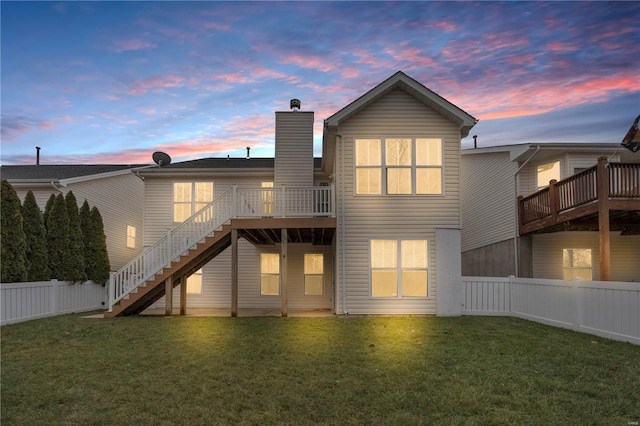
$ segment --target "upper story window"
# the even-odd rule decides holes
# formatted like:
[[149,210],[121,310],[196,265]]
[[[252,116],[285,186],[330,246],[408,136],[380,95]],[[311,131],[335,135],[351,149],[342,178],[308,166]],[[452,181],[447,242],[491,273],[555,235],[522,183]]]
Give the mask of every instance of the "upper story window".
[[271,181],[261,182],[262,192],[262,214],[274,214],[274,183]]
[[380,194],[393,195],[440,195],[443,191],[442,173],[443,175],[442,140],[430,138],[385,138],[381,139],[355,139],[355,164],[356,194],[361,195],[365,194],[374,195]]
[[537,190],[540,190],[548,186],[551,180],[560,180],[560,161],[556,161],[548,163],[539,165],[538,164],[537,169],[536,179]]
[[173,185],[173,222],[183,222],[196,212],[210,203],[213,199],[213,182],[175,182]]

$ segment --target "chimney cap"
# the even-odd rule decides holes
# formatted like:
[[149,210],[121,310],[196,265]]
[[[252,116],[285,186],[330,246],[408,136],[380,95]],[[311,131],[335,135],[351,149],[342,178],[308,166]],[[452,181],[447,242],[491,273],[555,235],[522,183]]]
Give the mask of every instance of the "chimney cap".
[[298,99],[291,99],[290,102],[290,106],[291,110],[296,111],[298,111],[301,107],[301,101]]

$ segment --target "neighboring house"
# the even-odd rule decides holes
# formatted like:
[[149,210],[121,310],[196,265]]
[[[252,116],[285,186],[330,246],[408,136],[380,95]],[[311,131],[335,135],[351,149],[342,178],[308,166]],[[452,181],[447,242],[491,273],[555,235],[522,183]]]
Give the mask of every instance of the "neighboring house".
[[22,202],[30,189],[33,193],[39,206],[43,212],[49,197],[53,194],[64,194],[73,191],[80,208],[86,199],[91,207],[95,206],[99,209],[103,220],[111,269],[115,271],[123,266],[142,251],[143,214],[144,206],[140,201],[144,198],[144,181],[132,172],[136,168],[149,166],[117,165],[8,165],[0,167],[0,176],[13,186]]
[[[466,276],[516,276],[554,279],[571,279],[576,277],[591,280],[640,281],[640,153],[632,153],[616,144],[570,143],[531,143],[462,150],[462,223],[462,274]],[[607,177],[610,189],[599,188],[598,177]],[[598,168],[598,158],[604,158]]]
[[144,243],[146,251],[111,278],[111,309],[107,316],[136,314],[150,306],[163,307],[169,314],[178,298],[182,314],[188,307],[227,308],[236,317],[238,309],[259,308],[281,309],[284,317],[293,309],[328,309],[340,314],[460,314],[460,302],[452,284],[460,281],[460,141],[478,121],[400,71],[324,121],[322,159],[313,159],[313,112],[300,111],[296,100],[292,100],[291,111],[275,112],[275,159],[210,158],[171,164],[137,171],[145,183]]

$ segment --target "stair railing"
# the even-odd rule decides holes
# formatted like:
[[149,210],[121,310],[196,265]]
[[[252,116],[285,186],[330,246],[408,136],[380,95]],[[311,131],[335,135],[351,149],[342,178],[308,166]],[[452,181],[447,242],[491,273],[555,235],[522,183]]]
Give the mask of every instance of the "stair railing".
[[122,299],[133,290],[148,280],[154,275],[159,273],[163,268],[170,267],[171,263],[212,233],[233,217],[237,194],[237,188],[233,186],[179,225],[168,231],[166,235],[153,245],[145,250],[117,272],[111,274],[110,280],[109,305],[110,311],[115,303]]

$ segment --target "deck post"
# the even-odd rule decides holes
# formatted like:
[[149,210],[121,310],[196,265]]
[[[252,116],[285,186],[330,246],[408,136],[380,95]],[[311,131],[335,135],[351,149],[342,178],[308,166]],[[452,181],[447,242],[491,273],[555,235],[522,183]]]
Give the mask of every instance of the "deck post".
[[598,209],[598,216],[600,271],[600,281],[606,281],[610,280],[610,232],[609,209],[609,178],[607,164],[607,157],[599,157],[597,165],[597,187]]
[[237,317],[238,313],[238,229],[231,229],[231,254],[232,258],[231,265],[232,268],[231,273],[231,317]]
[[173,286],[172,284],[173,278],[170,274],[165,281],[165,316],[172,316],[173,304]]
[[287,256],[287,245],[288,239],[287,228],[281,228],[281,267],[280,271],[281,281],[281,293],[282,313],[282,317],[288,317],[288,306],[287,269],[287,265],[288,261]]
[[179,315],[183,316],[186,315],[187,301],[187,280],[186,276],[182,276],[180,279],[180,310]]
[[559,200],[557,186],[557,180],[554,179],[549,182],[549,194],[550,212],[554,223],[557,223],[557,218],[559,207]]

